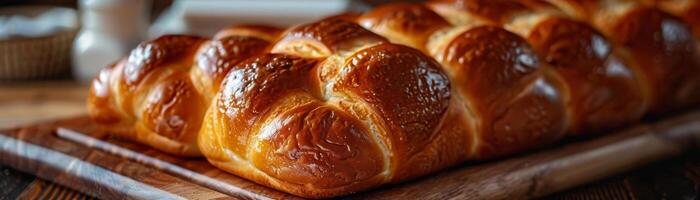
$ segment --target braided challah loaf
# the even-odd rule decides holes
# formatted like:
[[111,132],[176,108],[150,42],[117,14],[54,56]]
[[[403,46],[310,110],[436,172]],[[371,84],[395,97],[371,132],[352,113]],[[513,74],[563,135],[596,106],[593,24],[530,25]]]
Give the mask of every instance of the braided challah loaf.
[[479,26],[480,21],[473,21],[473,25],[452,26],[444,19],[424,6],[416,4],[395,4],[380,7],[361,16],[357,20],[362,25],[397,42],[421,49],[441,63],[452,83],[453,94],[457,97],[459,105],[466,109],[464,116],[468,121],[472,139],[472,155],[479,157],[490,157],[510,153],[557,140],[562,137],[568,121],[565,116],[564,100],[558,85],[559,77],[546,71],[535,52],[525,40],[510,32],[494,26]]
[[[494,158],[554,142],[567,135],[600,132],[638,121],[646,113],[663,113],[695,105],[700,98],[699,53],[688,27],[675,17],[648,6],[660,0],[633,1],[453,0],[430,2],[426,4],[394,4],[382,6],[363,14],[345,14],[294,27],[282,32],[274,28],[243,26],[223,30],[211,40],[184,36],[167,36],[142,44],[127,58],[103,70],[93,83],[89,102],[91,114],[98,122],[120,127],[134,127],[136,131],[122,130],[115,132],[174,154],[192,156],[202,154],[215,166],[259,183],[300,196],[314,198],[333,197],[417,177],[469,160]],[[674,9],[675,16],[689,15]]]
[[[562,82],[560,89],[564,97],[570,124],[569,128],[572,133],[588,133],[608,130],[635,121],[640,118],[646,109],[647,99],[643,95],[639,82],[634,74],[635,70],[624,62],[615,47],[601,34],[591,27],[581,22],[570,19],[557,12],[552,6],[543,2],[533,1],[484,1],[476,7],[470,7],[467,3],[449,2],[435,2],[428,4],[449,18],[453,18],[454,24],[465,24],[461,21],[471,21],[482,20],[484,24],[501,27],[518,34],[529,42],[538,54],[543,65],[559,77]],[[468,5],[462,7],[454,5]]]

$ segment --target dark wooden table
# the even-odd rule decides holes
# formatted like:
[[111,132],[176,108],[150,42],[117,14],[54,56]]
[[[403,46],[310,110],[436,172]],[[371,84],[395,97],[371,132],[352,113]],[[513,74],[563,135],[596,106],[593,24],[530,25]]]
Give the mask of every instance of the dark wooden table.
[[[682,156],[661,161],[600,181],[549,196],[547,199],[637,199],[641,200],[652,199],[700,199],[700,149],[687,153]],[[74,83],[64,82],[27,83],[15,84],[0,84],[0,130],[29,123],[84,114],[85,87]],[[0,165],[0,200],[9,199],[92,199],[90,197],[75,191],[34,177]]]

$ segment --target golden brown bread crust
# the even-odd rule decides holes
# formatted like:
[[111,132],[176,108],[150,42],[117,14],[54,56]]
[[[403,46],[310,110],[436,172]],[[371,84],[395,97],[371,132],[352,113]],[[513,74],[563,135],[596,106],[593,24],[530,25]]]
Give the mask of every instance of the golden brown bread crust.
[[584,1],[566,0],[564,1],[548,1],[559,7],[568,14],[581,20],[585,20],[603,33],[624,52],[623,57],[629,65],[639,71],[638,76],[642,83],[647,84],[644,88],[649,97],[649,111],[653,113],[662,113],[688,107],[700,101],[700,79],[696,79],[700,74],[700,59],[697,44],[692,37],[691,29],[679,19],[657,9],[645,6],[636,1],[621,0],[599,1]]
[[256,167],[272,177],[300,185],[311,183],[316,187],[327,188],[340,187],[377,176],[383,169],[383,159],[379,148],[373,143],[368,130],[357,119],[336,108],[316,102],[302,105],[276,116],[272,123],[278,125],[265,127],[263,133],[274,130],[275,134],[262,136],[256,150],[251,160]]
[[680,18],[687,24],[691,27],[693,33],[695,38],[696,48],[696,52],[700,59],[700,0],[643,0],[647,5],[652,6]]
[[[612,30],[618,43],[627,47],[633,52],[632,56],[639,64],[640,68],[646,72],[648,80],[653,84],[651,89],[655,97],[651,104],[651,112],[662,112],[686,107],[700,98],[700,83],[698,79],[699,69],[697,54],[689,29],[678,20],[666,14],[654,9],[639,8],[630,12],[617,23]],[[658,37],[659,33],[663,37]]]
[[637,121],[642,115],[646,109],[646,103],[639,85],[638,81],[631,70],[620,57],[616,55],[611,43],[602,35],[587,25],[575,21],[562,18],[550,18],[541,22],[533,28],[528,39],[539,52],[547,63],[560,75],[569,89],[569,100],[568,107],[573,119],[570,129],[573,133],[598,132],[613,129]]
[[213,40],[207,45],[202,48],[198,53],[196,66],[198,71],[202,72],[202,76],[207,77],[212,87],[212,94],[218,91],[218,87],[221,82],[230,69],[236,64],[246,59],[264,52],[270,44],[270,42],[266,40],[258,38],[246,36],[233,35]]
[[96,121],[105,124],[112,124],[120,122],[122,117],[115,106],[114,99],[109,97],[113,95],[111,88],[111,78],[117,63],[114,63],[100,70],[96,77],[93,80],[89,92],[87,105],[90,116]]
[[164,78],[164,81],[159,82],[153,87],[152,91],[146,99],[146,104],[141,115],[143,118],[144,126],[149,129],[161,135],[174,140],[183,140],[183,133],[194,132],[199,129],[199,123],[187,123],[185,122],[199,121],[195,118],[203,116],[203,111],[200,107],[207,107],[200,95],[197,94],[195,89],[184,72],[176,73]]
[[454,38],[445,48],[441,55],[436,56],[451,75],[452,79],[477,122],[477,134],[481,140],[476,155],[480,157],[490,157],[503,155],[545,144],[552,142],[562,137],[566,124],[563,102],[557,88],[552,85],[552,80],[545,77],[537,56],[529,45],[521,38],[514,34],[499,28],[490,26],[480,26],[468,30]]
[[135,133],[127,133],[122,135],[168,152],[173,152],[185,156],[200,156],[195,140],[197,131],[201,122],[200,118],[204,112],[206,104],[200,97],[200,93],[192,85],[186,72],[192,64],[194,58],[193,54],[205,39],[196,37],[173,35],[159,38],[139,45],[118,69],[119,76],[115,76],[113,82],[114,95],[116,106],[120,108],[129,123],[135,123]]
[[[470,159],[487,159],[506,155],[554,142],[566,134],[608,130],[638,120],[651,103],[658,113],[673,109],[666,104],[676,104],[680,107],[693,105],[696,85],[692,79],[697,62],[687,27],[674,17],[659,11],[622,0],[607,4],[594,1],[493,0],[489,1],[448,0],[430,2],[426,5],[405,3],[381,6],[365,14],[343,14],[282,31],[271,27],[245,26],[230,28],[217,34],[213,40],[172,36],[155,40],[136,50],[137,57],[123,60],[103,70],[93,83],[89,100],[90,113],[99,122],[135,127],[136,131],[123,134],[165,151],[181,155],[195,155],[201,151],[214,166],[264,185],[304,197],[315,198],[335,197],[424,175]],[[663,34],[663,27],[674,30],[670,38],[652,39],[650,34]],[[662,95],[677,95],[668,101],[658,98]],[[641,21],[652,23],[650,27],[639,27]],[[608,16],[612,23],[600,19]]]
[[449,81],[440,69],[440,65],[418,51],[404,46],[387,44],[386,43],[367,48],[357,52],[347,59],[348,64],[342,69],[344,74],[338,79],[334,89],[341,93],[345,93],[348,97],[363,101],[371,107],[375,114],[381,117],[385,132],[380,132],[380,136],[394,153],[392,155],[392,170],[405,168],[402,162],[423,149],[433,137],[448,107],[450,98]]
[[[125,73],[120,81],[122,82],[121,86],[129,92],[135,91],[145,80],[148,75],[155,70],[166,67],[170,68],[170,64],[178,64],[184,60],[191,60],[193,52],[197,50],[199,44],[206,40],[195,36],[175,35],[170,36],[160,37],[155,40],[142,43],[131,52],[125,65],[124,72]],[[183,66],[182,68],[187,68]]]
[[[394,4],[378,8],[358,18],[359,24],[390,38],[411,38],[415,40],[405,43],[419,49],[424,49],[432,42],[441,44],[433,45],[429,52],[443,67],[450,76],[454,93],[458,95],[457,104],[462,107],[459,114],[463,124],[459,129],[469,137],[471,146],[468,150],[473,157],[490,158],[541,145],[554,141],[562,136],[566,123],[562,99],[553,85],[551,78],[546,77],[532,48],[521,38],[500,28],[489,26],[452,27],[447,21],[423,5],[417,4]],[[488,10],[473,8],[488,13],[492,13]]]
[[[564,82],[564,92],[571,94],[567,98],[567,108],[572,123],[570,129],[573,133],[603,131],[637,121],[647,109],[654,113],[662,113],[692,105],[700,100],[700,81],[696,78],[699,74],[698,56],[687,28],[671,17],[657,10],[646,8],[631,1],[548,1],[553,4],[535,0],[507,1],[513,5],[511,11],[488,15],[454,5],[453,10],[461,9],[470,17],[484,19],[489,23],[502,26],[527,38]],[[661,37],[653,38],[652,34],[663,35],[663,23],[665,27],[675,30],[665,34],[670,38],[675,38],[682,41],[666,41]],[[560,11],[554,10],[555,5],[572,17],[588,21],[593,27],[568,19]],[[561,65],[578,65],[578,69],[598,69],[598,71],[567,70]],[[602,48],[604,53],[597,58],[588,56],[584,50],[591,53]],[[460,12],[444,8],[440,10],[448,17]],[[594,29],[599,29],[611,40],[608,40]],[[552,42],[562,42],[557,46],[546,45]],[[649,22],[653,25],[645,26],[643,22]],[[485,3],[483,7],[494,6]],[[559,40],[553,33],[559,33]],[[557,49],[566,51],[551,52]],[[575,61],[566,63],[560,61]],[[645,30],[638,30],[641,26]]]
[[694,1],[685,11],[685,13],[679,14],[677,15],[682,17],[685,21],[687,23],[692,27],[696,38],[696,40],[700,40],[700,1]]
[[357,23],[379,34],[387,36],[391,42],[402,44],[416,48],[424,52],[428,52],[425,46],[430,35],[439,29],[451,26],[446,20],[430,10],[418,4],[404,3],[397,3],[380,6],[362,15],[356,19]]
[[[627,66],[618,55],[619,53],[606,38],[592,27],[585,24],[565,17],[554,9],[553,5],[537,0],[508,1],[512,6],[520,9],[510,12],[499,12],[497,16],[481,16],[485,18],[494,18],[489,23],[501,26],[526,38],[538,52],[544,63],[560,77],[563,93],[568,95],[565,98],[570,121],[569,131],[575,134],[586,132],[593,133],[612,129],[637,121],[645,111],[647,101],[639,88],[642,88],[634,74],[634,70]],[[477,12],[471,15],[482,15]],[[483,5],[487,6],[499,6],[497,5]]]
[[220,120],[227,121],[222,125],[227,126],[222,140],[227,148],[240,156],[246,156],[250,138],[256,135],[257,124],[279,99],[283,98],[289,94],[294,94],[309,90],[309,82],[304,80],[309,77],[309,72],[316,63],[314,59],[305,59],[278,54],[271,54],[253,57],[234,67],[235,69],[229,73],[212,107],[216,107],[216,112],[223,112]]
[[[336,107],[324,103],[317,95],[312,93],[311,87],[319,87],[313,83],[311,71],[316,66],[317,60],[278,54],[268,54],[249,59],[239,65],[228,75],[216,100],[210,110],[212,127],[225,127],[211,131],[203,130],[199,137],[216,139],[199,139],[203,143],[203,151],[213,163],[248,162],[255,168],[238,164],[218,165],[223,169],[245,176],[260,183],[269,183],[273,186],[297,194],[308,195],[322,191],[344,191],[346,187],[357,188],[373,187],[369,183],[380,179],[370,179],[384,170],[384,160],[366,126]],[[229,151],[225,157],[212,157],[207,154],[217,154]],[[209,141],[219,141],[219,144],[210,144]]]
[[[210,161],[221,168],[261,183],[305,197],[329,197],[378,186],[379,184],[421,175],[406,170],[408,161],[432,142],[450,104],[449,82],[437,63],[417,50],[403,46],[387,43],[385,39],[345,20],[330,18],[316,23],[299,26],[287,32],[271,50],[286,54],[266,54],[249,59],[237,65],[228,74],[208,113],[199,139],[202,150]],[[444,166],[424,166],[423,174]],[[422,157],[423,161],[439,163],[439,157],[431,158]],[[279,44],[295,46],[289,49]],[[394,171],[402,171],[397,176]]]
[[[263,52],[269,45],[269,41],[247,35],[256,27],[237,27],[221,31],[220,38],[210,41],[200,37],[173,35],[165,36],[141,44],[131,52],[130,56],[101,71],[99,76],[93,81],[88,103],[90,114],[96,121],[106,125],[115,134],[152,146],[169,153],[184,156],[201,156],[196,140],[204,114],[221,80],[231,67],[246,58]],[[265,31],[274,30],[271,28],[259,28]]]
[[[440,8],[437,10],[448,9],[453,9],[457,12],[461,12],[461,14],[474,15],[472,16],[481,18],[482,20],[491,21],[498,23],[502,23],[509,20],[509,17],[514,14],[527,10],[528,8],[517,1],[509,0],[434,0],[429,2],[429,5],[436,8]],[[455,21],[452,22],[456,24],[460,24]]]
[[379,42],[384,42],[387,40],[367,30],[356,24],[347,21],[341,18],[328,18],[328,19],[313,23],[295,27],[290,29],[282,36],[278,40],[270,52],[277,53],[286,53],[306,57],[325,57],[340,51],[348,51],[367,44],[371,44]]

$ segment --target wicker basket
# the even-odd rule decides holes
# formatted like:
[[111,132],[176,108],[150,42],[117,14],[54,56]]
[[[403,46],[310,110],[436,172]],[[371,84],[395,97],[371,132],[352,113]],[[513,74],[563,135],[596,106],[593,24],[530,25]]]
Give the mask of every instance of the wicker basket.
[[70,54],[74,38],[77,34],[77,30],[66,31],[58,32],[48,36],[33,38],[17,38],[0,40],[0,81],[30,80],[41,79],[54,78],[70,74]]

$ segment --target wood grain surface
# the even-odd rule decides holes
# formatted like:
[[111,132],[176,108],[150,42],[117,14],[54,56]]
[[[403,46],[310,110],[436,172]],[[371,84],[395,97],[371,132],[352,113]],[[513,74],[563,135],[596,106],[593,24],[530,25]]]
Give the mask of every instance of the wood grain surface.
[[[151,149],[115,138],[86,118],[82,117],[11,130],[0,136],[0,162],[4,164],[94,196],[110,198],[130,197],[135,199],[168,198],[205,199],[230,197],[250,199],[288,199],[297,197],[270,189],[229,174],[215,168],[202,159],[186,159],[173,157]],[[639,126],[604,137],[578,141],[541,150],[533,154],[517,156],[505,160],[479,163],[467,163],[441,173],[402,184],[382,188],[346,197],[350,199],[378,198],[383,199],[419,198],[424,199],[521,199],[539,197],[616,174],[653,161],[680,154],[685,150],[698,143],[700,130],[700,112],[694,112],[652,124]]]
[[88,112],[85,102],[87,98],[88,87],[72,81],[63,81],[27,82],[0,82],[0,129],[6,129],[34,123],[43,122],[64,118],[84,115]]
[[88,195],[52,182],[45,181],[41,179],[36,179],[19,194],[16,196],[8,196],[7,199],[29,200],[38,199],[64,199],[87,200],[98,199]]

